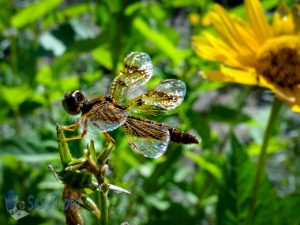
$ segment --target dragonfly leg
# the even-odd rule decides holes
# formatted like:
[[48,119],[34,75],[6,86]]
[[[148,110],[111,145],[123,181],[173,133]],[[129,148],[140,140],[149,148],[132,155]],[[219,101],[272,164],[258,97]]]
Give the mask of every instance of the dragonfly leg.
[[87,133],[87,130],[83,130],[83,131],[80,135],[73,137],[69,138],[65,138],[65,140],[63,141],[69,142],[67,141],[79,140],[83,138]]
[[[84,120],[83,123],[83,130],[81,134],[77,136],[69,138],[65,138],[64,142],[65,141],[70,141],[82,139],[87,133],[87,120]],[[80,122],[78,122],[69,126],[65,126],[67,127],[67,130],[64,126],[63,129],[65,130],[72,131],[74,131],[69,129],[75,129],[75,130],[80,126]]]
[[67,126],[63,126],[62,128],[63,130],[72,131],[76,131],[80,125],[80,122],[79,121],[75,123]]
[[115,145],[115,141],[107,132],[103,132],[104,136],[106,140],[106,143],[103,149],[100,154],[99,154],[97,158],[97,162],[100,162],[101,164],[105,164],[106,161],[108,157]]

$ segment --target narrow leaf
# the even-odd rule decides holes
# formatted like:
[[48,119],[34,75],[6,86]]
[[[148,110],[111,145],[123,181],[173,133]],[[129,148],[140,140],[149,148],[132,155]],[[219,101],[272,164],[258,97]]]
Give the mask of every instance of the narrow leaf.
[[34,3],[26,7],[15,14],[11,19],[11,25],[17,28],[21,28],[35,21],[46,14],[47,13],[53,10],[56,6],[62,2],[62,0],[43,0],[36,3]]
[[223,181],[220,188],[219,195],[219,200],[217,206],[217,216],[218,214],[217,224],[224,225],[239,224],[243,224],[248,214],[248,210],[249,200],[251,193],[252,184],[255,173],[255,169],[254,165],[250,162],[246,153],[243,148],[234,135],[232,135],[231,140],[231,148],[227,153],[226,158],[224,163],[223,174]]
[[156,47],[169,57],[170,57],[175,65],[178,65],[181,60],[183,60],[186,56],[190,54],[190,51],[185,51],[177,49],[175,45],[166,38],[163,34],[153,30],[151,28],[147,23],[140,18],[136,18],[133,23],[134,27],[144,36],[156,45]]

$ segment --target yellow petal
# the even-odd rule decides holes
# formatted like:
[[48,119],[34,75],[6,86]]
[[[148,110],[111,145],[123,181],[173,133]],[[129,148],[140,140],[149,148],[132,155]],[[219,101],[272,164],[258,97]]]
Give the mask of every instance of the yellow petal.
[[279,99],[288,103],[289,104],[295,102],[295,97],[293,91],[289,88],[285,87],[281,87],[270,81],[266,78],[262,76],[259,76],[259,86],[265,87],[272,90],[272,91]]
[[[210,33],[207,32],[203,34],[203,35],[209,44],[220,51],[224,52],[224,54],[229,54],[227,55],[235,56],[237,55],[236,51],[226,44],[222,42],[222,41],[210,34]],[[221,48],[223,49],[220,49]]]
[[234,67],[238,67],[242,66],[236,58],[237,58],[237,53],[227,45],[221,41],[211,35],[207,33],[206,33],[201,37],[193,36],[192,41],[196,49],[196,53],[201,57],[208,60],[217,61],[221,62]]
[[272,37],[272,31],[268,23],[264,14],[263,9],[259,1],[257,0],[245,0],[245,4],[247,17],[252,28],[257,36],[257,39],[261,42],[259,43],[263,43],[267,38]]
[[300,113],[300,105],[299,107],[300,102],[297,103],[299,104],[289,105],[291,109],[295,112]]
[[293,20],[294,22],[295,29],[295,33],[299,34],[300,32],[300,4],[295,4],[292,9]]
[[300,113],[300,85],[299,85],[295,87],[294,87],[292,91],[293,91],[295,99],[295,101],[289,104],[290,107],[293,111],[298,112]]
[[217,13],[213,12],[215,13],[210,13],[211,20],[213,24],[214,27],[223,40],[233,49],[238,52],[241,51],[241,47],[235,37],[234,34],[231,33],[229,27],[224,24],[224,23]]
[[[254,85],[258,86],[265,87],[272,90],[273,93],[280,99],[290,104],[294,102],[295,102],[295,97],[293,92],[288,88],[283,88],[278,86],[274,83],[270,82],[269,80],[258,74],[252,69],[242,70],[230,68],[222,66],[221,65],[221,69],[216,71],[205,72],[204,71],[202,75],[206,78],[210,80],[222,82],[238,83],[248,85]],[[299,94],[299,102],[300,100],[300,92]]]
[[295,29],[293,16],[291,12],[291,11],[286,4],[282,2],[277,8],[277,9],[273,15],[273,19],[272,28],[275,36],[293,34]]
[[197,13],[193,12],[189,14],[188,18],[191,24],[195,26],[196,25],[200,24],[201,18],[199,14],[200,13]]
[[203,72],[203,76],[208,79],[210,80],[224,82],[230,82],[243,84],[250,85],[257,85],[257,78],[255,73],[251,71],[234,69],[221,66],[221,68],[222,69],[208,72]]
[[237,52],[241,52],[243,54],[248,54],[254,52],[256,47],[258,46],[253,32],[250,33],[247,24],[242,22],[242,21],[235,17],[228,14],[225,9],[221,6],[217,4],[215,6],[216,13],[215,16],[216,18],[214,23],[217,30],[224,39],[225,40],[236,49]]

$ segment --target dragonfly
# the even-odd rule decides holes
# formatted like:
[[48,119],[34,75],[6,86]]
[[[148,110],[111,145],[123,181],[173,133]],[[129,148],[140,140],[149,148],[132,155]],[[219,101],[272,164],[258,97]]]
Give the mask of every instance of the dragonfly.
[[82,133],[74,137],[66,138],[65,141],[70,141],[80,139],[87,135],[89,124],[94,125],[98,131],[103,133],[106,140],[106,148],[111,143],[111,149],[115,144],[114,139],[110,136],[108,132],[116,129],[122,127],[127,138],[129,146],[135,151],[149,158],[158,158],[166,152],[169,142],[184,144],[198,144],[199,141],[197,137],[189,133],[177,129],[171,126],[157,122],[148,117],[158,116],[170,110],[174,109],[182,103],[186,92],[186,87],[184,81],[173,79],[162,80],[158,85],[151,89],[140,95],[136,94],[153,75],[153,65],[148,54],[141,52],[131,52],[125,58],[121,66],[120,72],[113,80],[110,86],[109,93],[105,96],[100,96],[89,100],[81,91],[77,90],[65,94],[62,103],[65,110],[68,114],[75,115],[81,114],[76,123],[62,127],[64,130],[75,131],[82,125]]

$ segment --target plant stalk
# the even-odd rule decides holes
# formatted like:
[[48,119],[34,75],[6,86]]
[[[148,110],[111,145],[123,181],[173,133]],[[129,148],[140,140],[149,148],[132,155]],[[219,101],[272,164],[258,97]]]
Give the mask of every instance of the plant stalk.
[[100,210],[101,216],[100,221],[100,225],[108,225],[108,199],[107,197],[109,188],[108,184],[104,183],[101,186],[100,195],[101,205]]
[[252,195],[251,198],[252,200],[250,204],[249,212],[246,224],[251,224],[252,219],[254,214],[257,197],[257,196],[259,189],[262,175],[264,171],[266,160],[267,154],[267,150],[270,138],[272,135],[273,128],[275,124],[275,122],[279,114],[280,109],[282,105],[282,102],[276,98],[275,98],[273,102],[268,122],[264,135],[259,157],[258,160],[257,166],[254,183],[252,191]]

